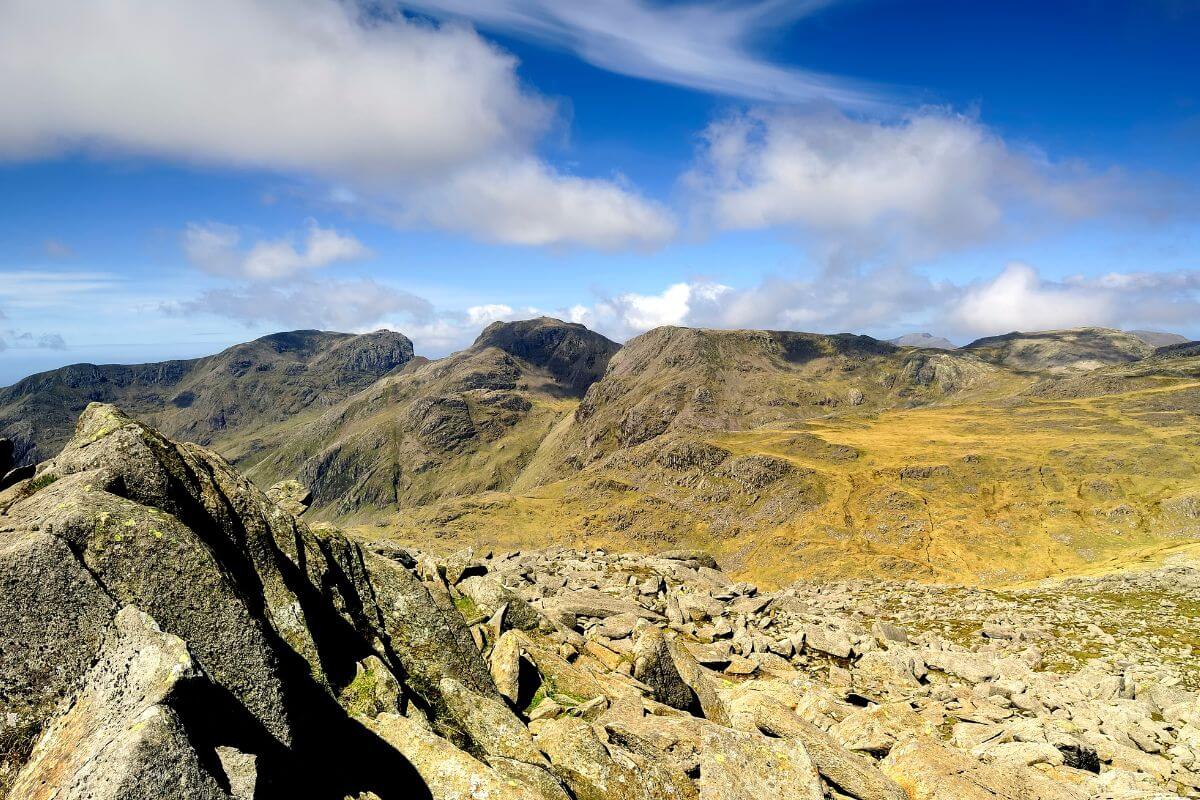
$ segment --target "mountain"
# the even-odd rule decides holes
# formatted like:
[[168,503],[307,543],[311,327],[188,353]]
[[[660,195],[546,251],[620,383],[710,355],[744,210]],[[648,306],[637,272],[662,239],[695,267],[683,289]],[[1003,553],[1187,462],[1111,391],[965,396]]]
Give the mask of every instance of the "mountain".
[[1160,348],[1166,346],[1180,344],[1188,342],[1187,337],[1174,333],[1143,330],[1133,330],[1127,332],[1153,347]]
[[957,346],[944,337],[936,336],[927,332],[913,332],[886,341],[890,343],[899,346],[933,349],[954,350]]
[[412,342],[401,334],[386,330],[361,335],[305,330],[269,335],[204,358],[137,365],[77,364],[30,376],[0,391],[0,435],[16,442],[18,463],[31,463],[54,455],[70,437],[77,417],[90,402],[112,402],[174,436],[203,444],[221,444],[227,457],[254,445],[237,440],[314,408],[327,407],[412,360]]
[[1049,372],[1080,372],[1111,364],[1135,361],[1152,355],[1155,348],[1137,335],[1113,329],[1085,328],[1024,333],[1018,332],[978,339],[965,346],[963,350],[985,361],[1026,373]]
[[[715,331],[668,327],[651,331],[626,343],[571,413],[562,415],[518,469],[484,491],[404,499],[380,515],[364,504],[350,517],[360,535],[426,543],[465,541],[504,550],[558,544],[618,549],[705,548],[736,573],[769,584],[807,577],[879,576],[936,581],[1001,582],[1028,580],[1178,547],[1200,531],[1200,442],[1195,430],[1200,403],[1192,362],[1181,356],[1166,359],[1126,333],[1088,330],[1013,335],[946,352],[902,348],[866,337],[761,331]],[[1046,392],[1044,387],[1094,380],[1097,391]],[[1116,362],[1087,372],[1085,363]]]
[[446,496],[458,496],[505,489],[516,479],[551,430],[570,413],[589,386],[601,376],[619,345],[580,325],[544,318],[520,322],[491,324],[469,348],[438,361],[411,365],[334,405],[318,417],[278,432],[283,445],[259,460],[249,459],[251,476],[265,484],[294,476],[313,492],[314,505],[342,514],[371,509],[425,504]]

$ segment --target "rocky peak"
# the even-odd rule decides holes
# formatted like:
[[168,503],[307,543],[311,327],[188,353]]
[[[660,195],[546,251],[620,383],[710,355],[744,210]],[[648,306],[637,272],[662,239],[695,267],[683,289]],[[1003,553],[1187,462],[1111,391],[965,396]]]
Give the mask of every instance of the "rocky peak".
[[581,394],[604,373],[611,357],[620,349],[620,345],[578,323],[568,323],[548,316],[513,322],[495,322],[483,330],[472,346],[473,350],[495,347],[548,372],[573,394]]

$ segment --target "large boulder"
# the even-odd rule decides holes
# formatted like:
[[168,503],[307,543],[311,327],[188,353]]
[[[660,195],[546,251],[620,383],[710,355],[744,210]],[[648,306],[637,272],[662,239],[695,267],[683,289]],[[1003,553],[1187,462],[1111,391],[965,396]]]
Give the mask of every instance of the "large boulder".
[[74,691],[99,650],[117,606],[61,539],[43,532],[12,530],[0,535],[0,696],[5,714],[0,719],[0,727],[9,739],[25,729],[31,736],[65,696]]
[[229,800],[220,780],[208,768],[209,761],[196,751],[174,705],[191,684],[205,680],[181,639],[161,631],[150,617],[129,605],[116,614],[113,633],[101,651],[98,662],[88,671],[82,690],[48,726],[10,790],[10,797],[22,800],[150,800],[173,798],[192,800]]
[[633,677],[650,687],[655,700],[671,707],[686,711],[701,711],[696,694],[682,678],[671,655],[671,651],[661,630],[653,626],[646,626],[638,637],[633,650]]
[[946,747],[927,737],[915,737],[893,749],[882,763],[882,770],[902,786],[911,800],[940,800],[953,797],[957,800],[1083,800],[1088,795],[1079,789],[1049,780],[1034,769],[1005,767],[982,763],[964,753]]

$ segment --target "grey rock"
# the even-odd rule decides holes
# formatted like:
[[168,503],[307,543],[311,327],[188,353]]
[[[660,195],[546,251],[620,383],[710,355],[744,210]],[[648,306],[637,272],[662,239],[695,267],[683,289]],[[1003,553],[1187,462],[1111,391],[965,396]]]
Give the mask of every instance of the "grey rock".
[[229,797],[192,746],[172,702],[187,682],[204,680],[181,639],[161,632],[149,617],[131,606],[117,613],[114,633],[72,704],[51,722],[11,789],[9,796],[26,800],[152,800],[156,798],[219,800]]

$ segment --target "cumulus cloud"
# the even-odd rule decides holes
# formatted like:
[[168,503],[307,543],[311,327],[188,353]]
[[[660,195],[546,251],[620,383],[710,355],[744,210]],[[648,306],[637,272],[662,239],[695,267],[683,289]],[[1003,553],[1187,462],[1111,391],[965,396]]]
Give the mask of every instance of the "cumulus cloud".
[[672,284],[657,294],[624,293],[568,309],[568,317],[622,340],[656,327],[669,324],[699,327],[785,329],[821,332],[859,331],[902,322],[947,302],[955,294],[952,285],[933,282],[905,268],[884,268],[864,273],[829,270],[805,279],[770,278],[751,288],[738,289],[706,279]]
[[404,0],[403,5],[433,14],[467,18],[487,28],[568,49],[590,64],[615,73],[716,93],[755,100],[797,102],[822,98],[852,107],[878,104],[877,93],[872,89],[810,71],[773,64],[753,53],[753,41],[829,4],[829,0],[770,0],[733,4],[706,0],[667,4],[637,0],[608,0],[599,3],[557,2],[553,0]]
[[[447,226],[504,242],[566,244],[642,242],[647,203],[632,190],[613,181],[558,175],[534,156],[535,144],[556,115],[552,104],[521,87],[515,60],[462,24],[433,24],[379,11],[380,6],[330,0],[213,0],[200,4],[132,0],[74,3],[67,0],[15,0],[0,4],[0,96],[6,99],[0,122],[0,158],[29,159],[78,150],[126,153],[311,176],[347,189],[411,223]],[[522,164],[544,197],[523,216],[528,189],[506,198],[503,183],[492,188],[486,203],[464,194],[512,163]],[[573,211],[606,219],[597,231],[592,221],[571,216]],[[547,221],[536,217],[549,207],[554,212]]]
[[585,179],[563,174],[534,158],[507,159],[458,173],[445,184],[409,201],[402,218],[429,221],[441,228],[473,232],[490,241],[523,245],[549,245],[572,243],[608,250],[629,246],[654,247],[673,237],[676,228],[670,213],[662,205],[644,199],[617,181]]
[[981,334],[1086,326],[1133,327],[1154,327],[1177,324],[1192,325],[1200,313],[1200,271],[1111,273],[1095,278],[1072,276],[1062,281],[1045,280],[1032,266],[1015,262],[1008,265],[995,277],[966,288],[948,315],[948,321],[964,331]]
[[189,223],[183,235],[183,248],[189,260],[204,271],[217,275],[255,280],[275,280],[288,278],[339,262],[357,260],[369,256],[371,252],[354,237],[329,228],[321,228],[315,220],[310,220],[298,250],[294,236],[275,240],[262,240],[245,249],[241,247],[242,233],[237,227],[219,223]]
[[684,185],[699,197],[699,214],[716,228],[737,230],[778,227],[799,229],[841,249],[880,250],[909,259],[927,257],[948,249],[977,243],[995,235],[1014,220],[1076,219],[1095,215],[1122,201],[1122,191],[1114,176],[1095,174],[1078,165],[1056,165],[1037,154],[1015,150],[973,118],[935,109],[913,113],[898,121],[858,118],[830,109],[814,111],[760,110],[736,114],[709,125],[695,167],[684,177]]

